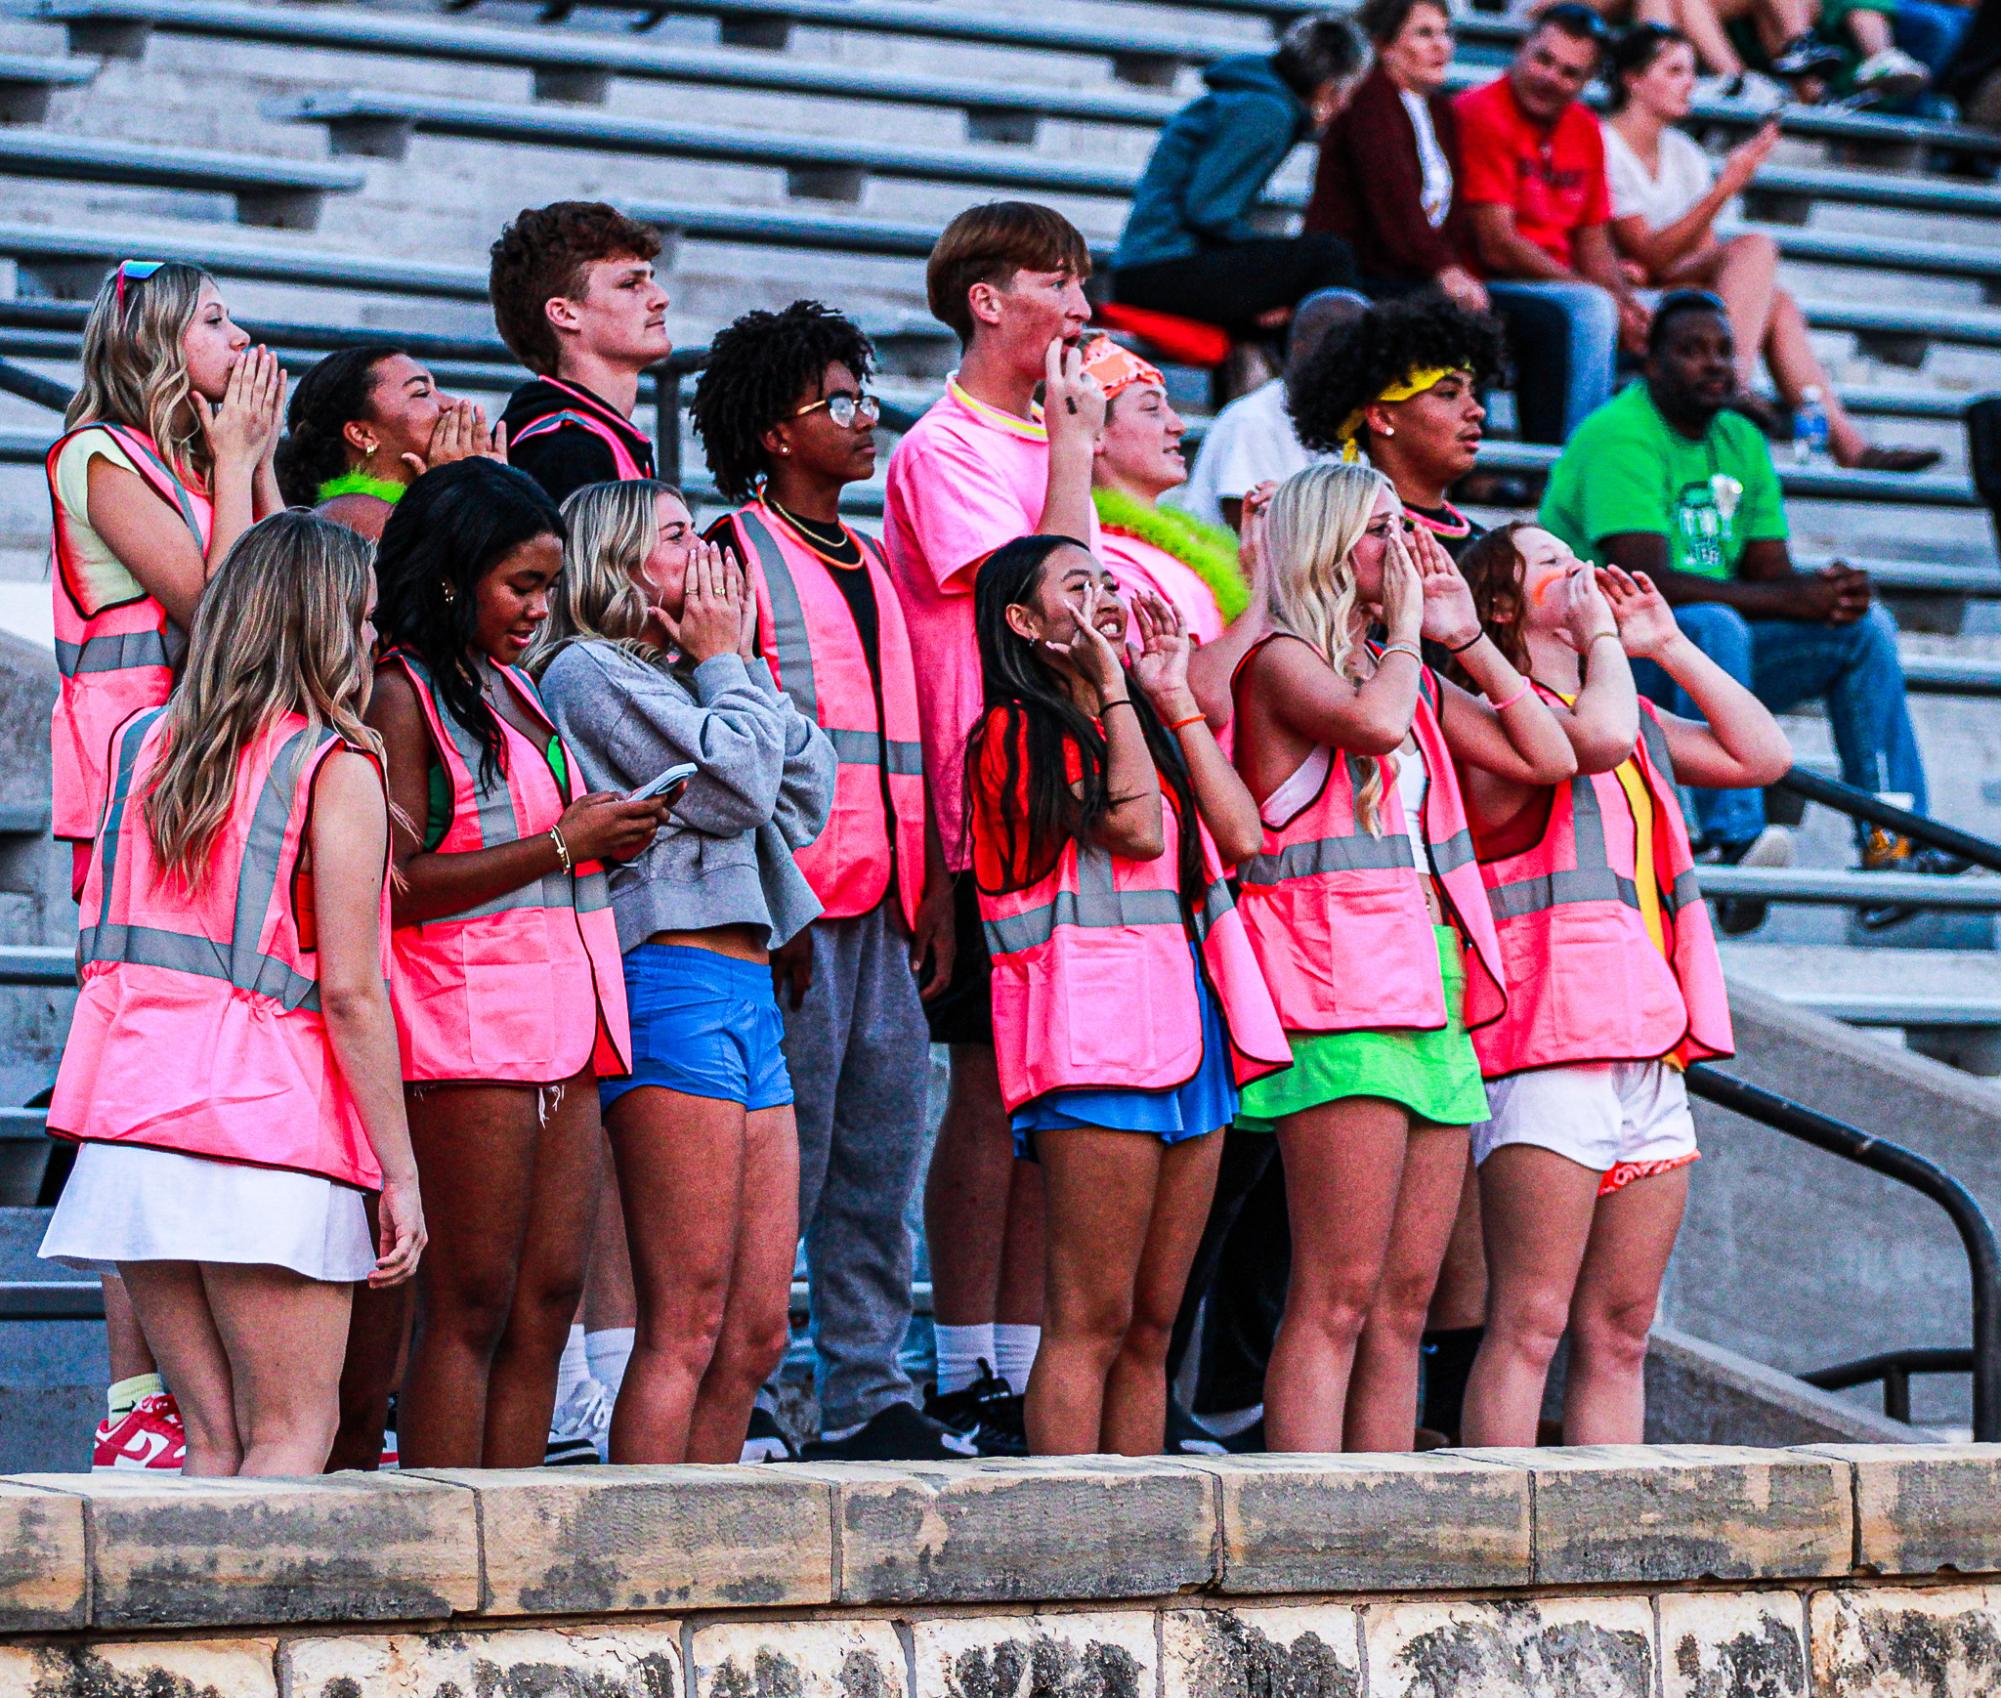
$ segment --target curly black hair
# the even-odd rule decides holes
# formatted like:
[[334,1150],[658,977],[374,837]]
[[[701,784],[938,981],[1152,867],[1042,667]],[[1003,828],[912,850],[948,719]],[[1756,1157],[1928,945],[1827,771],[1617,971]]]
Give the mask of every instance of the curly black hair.
[[1416,367],[1470,369],[1477,385],[1504,381],[1508,375],[1502,328],[1492,316],[1468,312],[1441,295],[1424,294],[1377,305],[1351,322],[1334,326],[1287,390],[1287,407],[1301,442],[1310,449],[1337,454],[1343,446],[1338,431],[1346,419]]
[[874,349],[868,337],[848,319],[815,300],[799,300],[780,311],[754,310],[744,314],[712,337],[708,361],[698,379],[690,409],[695,432],[702,440],[719,492],[730,502],[749,501],[770,464],[760,437],[791,414],[803,398],[817,399],[825,367],[838,361],[864,382],[874,370]]
[[505,767],[505,739],[498,720],[485,700],[470,651],[476,619],[476,588],[481,578],[514,549],[541,536],[565,537],[565,523],[557,507],[531,476],[489,458],[475,457],[442,465],[415,480],[391,514],[376,550],[378,594],[376,622],[384,647],[409,649],[431,675],[442,709],[473,735],[482,750],[477,783],[486,788]]
[[321,485],[349,470],[349,447],[341,432],[349,422],[370,417],[379,364],[406,352],[402,347],[384,343],[342,349],[321,359],[304,374],[292,394],[287,413],[287,433],[275,447],[275,471],[281,494],[290,506],[316,506]]

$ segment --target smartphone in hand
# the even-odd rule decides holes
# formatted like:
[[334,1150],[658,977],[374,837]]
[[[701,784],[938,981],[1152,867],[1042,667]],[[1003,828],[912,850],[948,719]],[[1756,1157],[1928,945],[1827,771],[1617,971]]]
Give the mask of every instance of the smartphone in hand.
[[697,763],[687,762],[671,766],[644,785],[628,793],[625,799],[629,801],[644,801],[657,796],[676,786],[683,784],[699,772]]

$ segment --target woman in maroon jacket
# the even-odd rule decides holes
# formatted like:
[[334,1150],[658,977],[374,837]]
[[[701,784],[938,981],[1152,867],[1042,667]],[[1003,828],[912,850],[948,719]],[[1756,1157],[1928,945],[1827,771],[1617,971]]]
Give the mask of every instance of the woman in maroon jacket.
[[1452,26],[1442,0],[1366,0],[1355,15],[1375,48],[1375,63],[1325,136],[1304,228],[1343,235],[1353,246],[1366,293],[1380,297],[1435,285],[1466,311],[1487,311],[1487,291],[1461,262],[1454,185],[1458,167],[1457,128],[1444,84],[1453,51]]

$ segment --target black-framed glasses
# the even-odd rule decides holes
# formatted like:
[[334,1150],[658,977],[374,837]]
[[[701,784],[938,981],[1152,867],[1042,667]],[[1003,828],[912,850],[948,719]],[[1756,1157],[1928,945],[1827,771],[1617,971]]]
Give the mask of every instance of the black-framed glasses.
[[857,396],[842,392],[815,401],[795,410],[790,417],[798,418],[825,407],[834,425],[844,429],[853,428],[858,419],[864,424],[873,425],[880,419],[881,404],[875,396],[866,394]]

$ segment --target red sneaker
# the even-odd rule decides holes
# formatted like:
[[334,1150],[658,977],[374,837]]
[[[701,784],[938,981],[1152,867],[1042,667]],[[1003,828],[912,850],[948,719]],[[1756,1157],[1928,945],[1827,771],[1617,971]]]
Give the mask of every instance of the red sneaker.
[[132,1410],[115,1422],[108,1418],[99,1424],[94,1434],[92,1471],[143,1470],[178,1473],[183,1469],[186,1444],[181,1415],[173,1395],[165,1392],[141,1398]]

